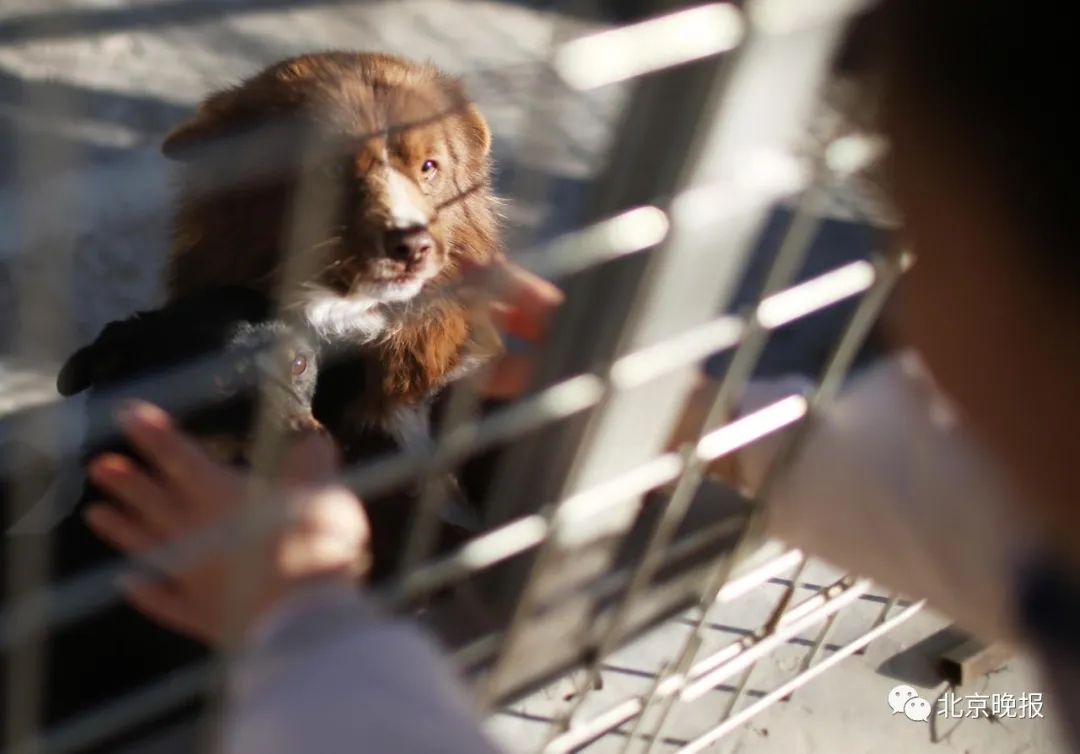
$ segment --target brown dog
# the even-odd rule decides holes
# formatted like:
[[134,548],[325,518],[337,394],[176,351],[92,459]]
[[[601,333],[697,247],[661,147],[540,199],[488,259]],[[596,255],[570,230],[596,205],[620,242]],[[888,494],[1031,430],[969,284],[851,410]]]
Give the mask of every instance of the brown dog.
[[190,119],[167,136],[162,151],[181,163],[179,206],[168,274],[168,291],[173,298],[207,287],[238,283],[277,295],[285,308],[303,314],[315,331],[331,342],[360,346],[370,354],[360,419],[376,424],[389,409],[421,401],[452,378],[494,354],[500,346],[485,316],[465,301],[454,281],[461,261],[487,262],[499,254],[496,208],[489,180],[490,131],[480,113],[466,101],[459,83],[432,66],[381,54],[333,52],[307,55],[278,63],[235,87],[211,94]]

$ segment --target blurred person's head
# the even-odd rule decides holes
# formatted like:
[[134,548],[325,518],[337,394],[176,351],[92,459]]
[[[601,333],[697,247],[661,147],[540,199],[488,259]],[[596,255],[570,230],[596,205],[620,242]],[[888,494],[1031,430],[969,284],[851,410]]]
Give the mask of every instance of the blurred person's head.
[[1080,561],[1080,549],[1070,541],[1080,518],[1080,428],[1080,261],[1073,249],[1073,220],[1080,188],[1075,181],[1080,152],[1071,92],[1072,51],[1066,42],[1070,24],[1047,4],[978,0],[885,0],[875,17],[874,51],[881,53],[873,82],[880,96],[879,123],[892,145],[887,174],[893,197],[902,217],[903,233],[918,259],[898,290],[898,319],[902,336],[921,351],[941,385],[961,407],[973,428],[1013,473],[1045,526]]

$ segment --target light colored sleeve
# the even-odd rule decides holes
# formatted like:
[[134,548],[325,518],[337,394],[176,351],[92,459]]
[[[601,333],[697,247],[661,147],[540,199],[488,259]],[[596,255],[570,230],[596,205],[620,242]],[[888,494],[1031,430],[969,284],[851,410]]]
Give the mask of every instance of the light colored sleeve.
[[[766,499],[769,533],[797,547],[915,598],[922,598],[972,632],[988,640],[1016,637],[1014,569],[1032,543],[1021,506],[1000,471],[971,439],[953,411],[911,354],[902,354],[873,367],[856,379],[810,428],[808,437],[771,485]],[[776,437],[739,454],[740,471],[753,490],[766,472],[777,446]],[[793,385],[789,382],[753,385],[743,411],[790,393]]]
[[354,588],[343,585],[318,587],[296,594],[284,603],[253,632],[248,647],[231,663],[222,750],[226,754],[362,754],[366,752],[405,754],[452,752],[463,754],[495,754],[496,750],[483,733],[478,717],[469,706],[469,697],[432,641],[412,622],[375,615]]

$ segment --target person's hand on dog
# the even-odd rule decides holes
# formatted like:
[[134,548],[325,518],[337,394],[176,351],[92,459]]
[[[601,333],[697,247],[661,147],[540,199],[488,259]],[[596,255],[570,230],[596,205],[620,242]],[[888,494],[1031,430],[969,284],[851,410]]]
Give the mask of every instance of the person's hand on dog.
[[[182,565],[167,569],[164,578],[129,580],[123,588],[133,607],[164,626],[210,643],[222,642],[231,630],[242,636],[266,612],[297,587],[317,581],[353,581],[368,570],[370,535],[368,522],[358,498],[334,480],[338,464],[336,449],[326,434],[313,432],[296,441],[288,450],[272,504],[285,506],[284,523],[258,542],[259,571],[241,615],[227,615],[227,608],[236,613],[237,605],[226,605],[238,563],[251,555],[250,549],[233,545],[215,548]],[[167,414],[152,405],[138,402],[120,416],[121,427],[148,467],[142,468],[123,455],[104,454],[94,459],[87,470],[92,481],[115,499],[94,504],[86,510],[86,522],[97,535],[136,559],[170,542],[186,539],[231,515],[237,519],[249,491],[250,473],[213,462],[195,442],[176,429]]]
[[[498,328],[507,335],[531,345],[539,344],[545,339],[552,314],[564,300],[564,295],[556,286],[533,273],[501,258],[484,266],[474,265],[467,270],[468,274],[480,280],[487,293],[492,297],[491,314]],[[512,349],[501,357],[490,369],[481,391],[489,399],[511,399],[518,396],[529,386],[536,356],[529,351]]]

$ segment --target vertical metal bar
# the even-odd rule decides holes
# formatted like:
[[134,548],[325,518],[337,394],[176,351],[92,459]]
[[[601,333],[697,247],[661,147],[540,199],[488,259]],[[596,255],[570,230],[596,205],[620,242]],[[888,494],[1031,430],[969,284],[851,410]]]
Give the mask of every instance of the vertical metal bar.
[[[777,252],[764,283],[759,300],[779,291],[791,283],[807,253],[822,220],[823,214],[832,193],[829,183],[823,184],[823,158],[815,162],[814,174],[808,187],[800,199],[790,225]],[[717,387],[712,398],[712,407],[705,419],[702,431],[712,429],[730,415],[738,396],[744,388],[765,349],[769,333],[754,313],[747,318],[743,337],[728,366],[723,380]]]
[[668,693],[661,697],[658,693],[670,679],[684,677],[688,671],[703,641],[702,635],[696,631],[687,638],[681,652],[676,653],[674,663],[667,666],[672,670],[658,681],[654,692],[646,702],[641,714],[642,719],[657,701],[660,706],[650,733],[645,739],[645,745],[640,754],[648,754],[654,747],[655,743],[661,735],[673,707],[678,702],[678,694]]
[[739,680],[730,696],[720,720],[728,720],[733,714],[738,703],[748,687],[749,683],[754,671],[758,665],[758,661],[748,666],[742,673]]
[[[669,273],[680,268],[663,261],[682,256],[684,281],[693,256],[668,247],[663,252],[624,260],[600,270],[590,270],[568,283],[567,301],[557,318],[555,331],[563,336],[548,352],[550,362],[572,371],[590,371],[595,363],[609,363],[614,355],[645,342],[641,337],[655,319],[674,318],[688,324],[705,320],[714,313],[714,292],[691,307],[672,306],[670,286],[681,285]],[[683,167],[698,138],[697,123],[718,95],[715,84],[720,63],[713,59],[678,72],[665,71],[640,83],[613,151],[614,158],[600,184],[606,191],[597,198],[593,215],[601,218],[624,209],[649,203],[653,196],[673,193],[686,184]],[[663,429],[677,410],[678,393],[688,388],[688,374],[669,376],[666,387],[649,386],[646,391],[657,397],[642,416],[641,393],[637,397],[633,448],[628,447],[625,427],[613,438],[614,426],[597,426],[627,418],[625,397],[611,394],[556,449],[558,455],[547,460],[520,455],[516,469],[496,486],[500,498],[534,506],[553,499],[558,500],[644,462],[659,449]],[[507,632],[506,644],[480,696],[489,699],[496,692],[534,605],[543,576],[557,580],[560,547],[553,536],[540,551],[525,589],[513,588],[521,595]],[[609,452],[604,438],[613,439],[621,451],[617,463],[589,461]],[[640,155],[634,175],[626,176],[622,154]],[[590,348],[583,348],[579,332],[591,332]],[[613,532],[630,524],[626,516],[615,522]],[[537,491],[529,500],[522,500],[522,489]],[[550,370],[541,380],[557,378]],[[705,276],[710,283],[717,275]],[[648,337],[655,342],[660,333]],[[585,612],[577,620],[588,620]]]
[[790,578],[790,584],[775,606],[769,617],[765,622],[766,631],[773,631],[783,618],[791,602],[798,587],[803,574],[806,570],[810,562],[810,558],[804,558]]
[[[566,16],[573,12],[573,4],[567,0],[555,0],[548,9],[549,25],[549,36],[545,55],[537,61],[537,69],[528,92],[523,98],[528,104],[525,109],[525,127],[519,135],[518,155],[527,154],[541,165],[556,148],[560,121],[545,114],[545,105],[550,106],[550,101],[543,96],[544,87],[555,80],[553,65],[557,51],[570,37],[573,32]],[[515,166],[516,171],[508,188],[508,193],[512,201],[522,202],[527,206],[533,202],[542,201],[544,188],[550,185],[552,176],[530,167],[522,168],[521,158]],[[513,260],[514,252],[510,249],[507,255]],[[535,241],[535,232],[529,237]]]
[[649,705],[656,697],[661,681],[667,674],[668,663],[663,661],[657,670],[656,676],[645,696],[647,700],[639,713],[634,716],[632,725],[620,750],[620,754],[628,754],[636,738],[640,735],[640,731],[646,719],[649,709]]
[[899,595],[896,593],[892,593],[883,604],[881,610],[873,623],[873,627],[880,625],[887,618],[888,614],[897,603],[899,599]]
[[813,663],[819,653],[834,625],[839,613],[834,613],[827,618],[801,664],[800,672],[806,671]]
[[[801,663],[799,672],[805,672],[813,663],[832,629],[840,612],[836,612],[829,615],[819,630],[815,639]],[[778,624],[783,616],[788,603],[785,602],[782,609],[769,621],[770,630]],[[792,591],[798,587],[798,579],[792,578]],[[848,577],[848,583],[854,583],[854,577]]]
[[[686,178],[700,134],[700,121],[712,110],[721,62],[714,59],[695,63],[678,70],[662,71],[635,83],[635,88],[610,150],[607,164],[583,219],[590,223],[620,214],[630,208],[654,205],[665,211],[667,203],[657,199],[674,195],[689,185]],[[657,257],[670,255],[666,249],[660,254],[644,254],[606,264],[602,269],[586,270],[565,282],[567,297],[553,324],[554,339],[545,350],[536,380],[541,386],[577,373],[594,371],[641,338],[627,336],[659,308],[645,300],[637,304],[647,288],[656,288]],[[586,433],[584,424],[594,425],[591,415],[578,426],[557,434],[564,451],[555,453],[552,442],[526,443],[511,461],[506,475],[495,484],[491,500],[494,518],[501,521],[569,493],[575,484],[567,482],[571,468],[580,466],[583,441],[593,448],[598,441],[581,439]],[[649,452],[636,453],[637,460],[645,460]],[[634,465],[629,458],[621,467]]]
[[[429,556],[435,544],[439,523],[438,517],[442,507],[444,487],[439,480],[428,474],[423,482],[415,519],[412,523],[407,537],[400,572],[403,579]],[[545,58],[532,83],[531,96],[527,93],[522,99],[527,102],[524,133],[521,138],[529,145],[537,144],[541,153],[552,144],[553,129],[542,115],[541,92],[556,51],[569,34],[569,26],[559,9],[564,3],[559,0],[550,14],[550,34]],[[450,396],[447,402],[442,424],[435,439],[432,467],[436,472],[443,467],[441,459],[446,449],[446,440],[455,428],[476,415],[482,399],[471,384],[465,382],[449,386]],[[524,198],[535,189],[542,186],[543,182],[526,171],[521,171],[514,176],[509,192],[512,197]],[[510,250],[507,255],[512,260],[515,254]]]
[[476,415],[481,400],[473,386],[467,382],[448,387],[449,394],[441,426],[435,438],[431,462],[426,473],[422,474],[421,491],[414,518],[409,525],[399,572],[403,581],[429,557],[436,544],[440,522],[440,514],[446,503],[447,488],[442,477],[447,473],[444,457],[448,448],[448,440],[461,425]]
[[[871,628],[875,628],[883,623],[887,618],[889,613],[898,602],[900,598],[899,594],[894,592],[884,602],[881,609],[872,624]],[[863,650],[859,650],[858,654],[863,654]]]
[[[77,162],[78,154],[74,146],[59,142],[47,148],[31,139],[16,151],[15,185],[23,187],[16,200],[26,205],[12,216],[20,220],[20,237],[37,240],[16,262],[23,277],[18,299],[17,321],[22,325],[17,335],[16,350],[28,363],[58,364],[70,344],[70,311],[56,311],[49,296],[50,288],[75,280],[69,273],[75,248],[75,228],[63,219],[74,217],[74,181],[61,179],[62,174]],[[22,645],[7,652],[4,696],[4,746],[33,745],[42,713],[45,634],[33,630]],[[49,602],[40,598],[49,577],[52,531],[39,535],[5,536],[5,597],[10,602],[22,601],[33,609],[26,614],[29,620],[41,619],[49,613]],[[51,449],[63,448],[63,412],[44,411],[19,418],[19,436]],[[23,107],[48,113],[61,122],[71,108],[68,99],[45,88],[28,87]],[[15,476],[13,509],[18,510],[31,484],[18,470]],[[33,198],[48,185],[50,213],[35,212]],[[62,301],[74,300],[67,289],[59,295]],[[45,234],[35,225],[50,222]]]
[[[228,587],[223,594],[222,621],[223,630],[222,645],[229,649],[237,647],[242,639],[242,618],[251,608],[263,575],[261,557],[277,529],[276,525],[259,525],[275,514],[262,504],[271,497],[274,483],[280,478],[283,457],[287,450],[286,439],[267,402],[260,397],[254,428],[251,471],[237,523],[239,533],[235,546],[243,549],[242,557],[235,562],[228,576]],[[295,290],[298,284],[311,276],[314,270],[314,261],[301,240],[319,237],[335,225],[332,214],[341,197],[341,185],[321,177],[309,175],[299,184],[292,208],[288,236],[280,266],[281,271],[274,300],[279,307],[283,296]],[[213,672],[217,681],[211,685],[212,702],[205,713],[200,750],[216,751],[224,704],[225,653],[215,657]]]

